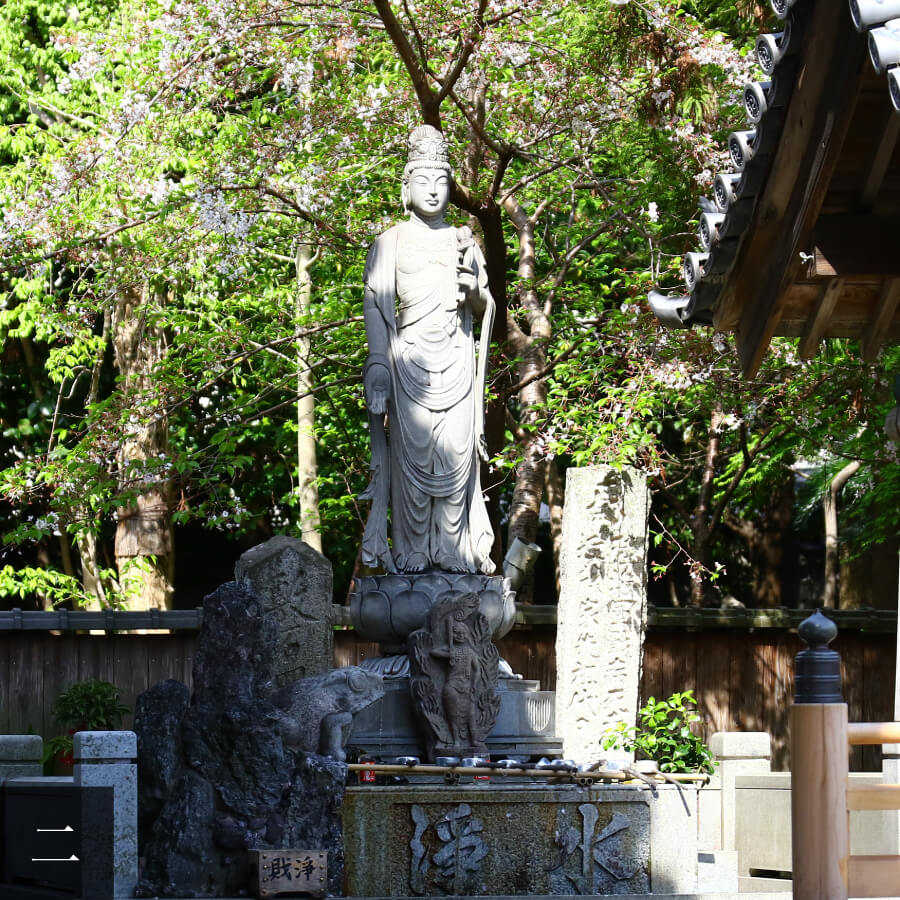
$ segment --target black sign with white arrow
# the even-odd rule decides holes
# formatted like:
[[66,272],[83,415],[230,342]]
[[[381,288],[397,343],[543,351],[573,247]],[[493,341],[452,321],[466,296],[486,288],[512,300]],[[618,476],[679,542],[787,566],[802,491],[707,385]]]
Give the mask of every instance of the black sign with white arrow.
[[21,778],[8,780],[2,787],[3,813],[3,873],[0,879],[0,897],[15,896],[17,888],[39,898],[34,892],[47,889],[47,897],[109,898],[113,890],[111,845],[113,834],[112,787],[77,787],[68,779]]

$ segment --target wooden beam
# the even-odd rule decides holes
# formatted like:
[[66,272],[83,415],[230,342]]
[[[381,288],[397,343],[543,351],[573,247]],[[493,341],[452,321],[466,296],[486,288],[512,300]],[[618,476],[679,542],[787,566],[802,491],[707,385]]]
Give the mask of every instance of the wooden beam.
[[894,784],[869,784],[865,785],[847,786],[847,809],[852,811],[869,810],[893,810],[900,809],[900,785]]
[[827,332],[835,306],[844,288],[845,281],[840,278],[834,278],[823,288],[821,298],[815,310],[807,323],[806,328],[799,344],[798,351],[801,358],[810,359],[816,355],[820,341]]
[[881,745],[891,743],[900,743],[900,722],[862,722],[858,723],[849,723],[848,728],[848,744],[852,746],[857,745]]
[[888,108],[885,121],[881,130],[880,137],[869,158],[863,171],[866,175],[860,197],[859,208],[863,211],[871,210],[875,205],[889,165],[891,161],[900,131],[900,118],[892,108]]
[[897,239],[900,234],[900,216],[857,215],[832,215],[820,217],[815,224],[813,240],[815,247],[813,264],[806,274],[812,277],[832,277],[840,275],[855,279],[900,277],[900,255],[897,251]]
[[803,35],[805,50],[770,174],[714,313],[714,325],[723,330],[737,330],[739,351],[745,374],[755,375],[779,319],[784,293],[801,261],[799,251],[807,245],[850,121],[866,53],[866,39],[848,28],[845,16],[835,14],[828,3],[818,2],[797,9],[796,15],[804,8],[812,18],[807,33]]
[[894,320],[900,298],[900,278],[893,278],[886,281],[873,314],[869,321],[861,342],[861,350],[863,358],[866,362],[874,361],[885,339]]
[[885,897],[894,896],[900,883],[900,856],[874,856],[850,855],[848,862],[848,884],[850,893],[854,898]]

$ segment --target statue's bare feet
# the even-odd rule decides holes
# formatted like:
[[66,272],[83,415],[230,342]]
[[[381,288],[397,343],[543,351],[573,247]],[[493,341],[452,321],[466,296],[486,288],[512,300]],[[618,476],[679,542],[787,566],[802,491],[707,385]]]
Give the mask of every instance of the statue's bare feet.
[[470,571],[470,568],[457,558],[444,558],[438,562],[439,568],[443,571],[464,574]]
[[407,555],[396,555],[396,563],[399,570],[403,573],[407,573],[416,574],[424,572],[428,567],[428,561],[426,556],[422,553],[415,552]]

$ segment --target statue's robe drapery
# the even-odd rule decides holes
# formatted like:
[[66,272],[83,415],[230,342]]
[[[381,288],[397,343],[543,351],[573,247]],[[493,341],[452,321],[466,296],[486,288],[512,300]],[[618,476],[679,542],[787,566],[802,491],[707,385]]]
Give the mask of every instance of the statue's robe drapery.
[[[477,383],[471,304],[460,299],[457,271],[459,256],[456,227],[433,228],[411,220],[390,228],[373,243],[366,262],[364,310],[369,348],[367,366],[384,365],[390,373],[389,440],[386,447],[373,436],[373,478],[385,477],[389,470],[393,560],[399,571],[414,572],[434,568],[455,571],[492,573],[492,534],[480,485],[478,443],[481,438],[483,387]],[[363,541],[363,561],[370,566],[385,560],[387,516],[374,505]],[[483,257],[475,246],[473,255],[478,280],[486,291],[486,275]],[[369,416],[373,431],[381,425],[377,417]],[[390,460],[377,458],[386,453]]]

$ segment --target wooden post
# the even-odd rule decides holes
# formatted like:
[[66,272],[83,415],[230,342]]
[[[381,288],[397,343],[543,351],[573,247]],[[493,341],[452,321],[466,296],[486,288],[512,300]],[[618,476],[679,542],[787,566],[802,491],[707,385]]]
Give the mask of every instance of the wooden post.
[[798,632],[809,648],[797,655],[795,701],[791,719],[793,900],[848,900],[849,821],[846,798],[848,773],[848,708],[841,698],[840,661],[838,654],[827,647],[838,631],[832,622],[817,612],[802,623]]
[[794,704],[791,721],[793,897],[797,900],[848,900],[849,824],[846,801],[846,790],[848,774],[847,704],[811,704]]

